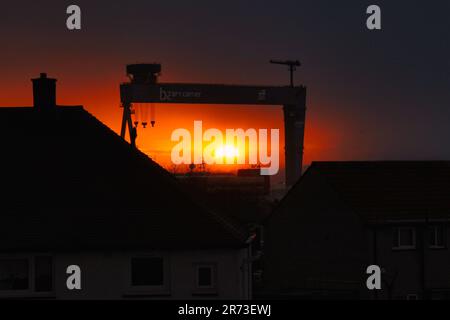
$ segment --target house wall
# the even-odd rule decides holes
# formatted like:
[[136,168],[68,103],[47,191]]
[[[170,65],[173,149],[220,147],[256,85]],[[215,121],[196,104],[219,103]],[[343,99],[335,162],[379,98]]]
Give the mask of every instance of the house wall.
[[[432,294],[432,291],[450,292],[450,254],[449,249],[450,241],[448,237],[450,230],[449,226],[445,224],[445,248],[439,249],[434,249],[429,247],[429,231],[421,224],[404,222],[395,224],[379,226],[377,228],[377,253],[378,259],[377,264],[384,269],[382,289],[378,294],[378,298],[385,299],[406,299],[408,295],[417,295],[418,299],[438,297],[439,293]],[[416,249],[403,250],[393,249],[393,242],[394,228],[398,226],[416,227]],[[421,246],[421,232],[424,232],[424,250]],[[424,279],[422,279],[422,264],[424,267]],[[425,294],[422,287],[425,286]],[[392,288],[389,293],[389,286]],[[373,235],[373,230],[369,232]]]
[[318,298],[366,296],[368,291],[365,287],[368,245],[367,236],[363,229],[360,219],[343,204],[338,195],[318,174],[310,170],[303,177],[301,181],[287,196],[280,206],[276,210],[268,222],[266,228],[264,286],[263,292],[267,295],[280,295],[284,297],[309,298],[314,296]]
[[[346,204],[335,190],[317,173],[309,170],[297,186],[287,196],[268,221],[266,227],[264,266],[264,286],[259,294],[264,296],[284,298],[352,298],[375,299],[403,299],[416,297],[420,299],[450,299],[450,227],[447,221],[429,221],[428,225],[440,225],[445,227],[445,248],[430,248],[430,234],[424,221],[404,220],[378,221],[377,226],[364,223]],[[393,248],[394,227],[416,227],[416,249],[400,249]],[[369,291],[366,286],[366,267],[373,264],[380,266],[382,270],[382,290]]]
[[[450,252],[448,248],[450,248],[450,241],[449,237],[450,233],[450,226],[446,224],[445,227],[445,240],[446,246],[442,249],[431,249],[428,247],[426,247],[425,254],[425,279],[426,289],[430,290],[437,291],[441,289],[447,292],[447,299],[450,298]],[[429,239],[426,236],[425,239]]]
[[[240,250],[188,251],[152,252],[96,252],[62,253],[49,254],[53,257],[54,268],[55,290],[50,294],[36,294],[32,293],[9,295],[11,297],[47,297],[59,299],[247,299],[250,293],[249,270],[246,264],[248,249]],[[144,291],[138,292],[131,287],[131,257],[149,256],[155,255],[164,257],[169,271],[168,290],[149,292]],[[196,265],[200,263],[211,263],[216,265],[217,275],[217,293],[208,295],[195,295]],[[66,284],[68,276],[65,271],[69,265],[78,265],[81,269],[82,277],[81,290],[68,290]],[[25,253],[23,254],[0,254],[0,257],[32,257],[34,253]],[[8,297],[8,294],[0,293],[0,298]]]

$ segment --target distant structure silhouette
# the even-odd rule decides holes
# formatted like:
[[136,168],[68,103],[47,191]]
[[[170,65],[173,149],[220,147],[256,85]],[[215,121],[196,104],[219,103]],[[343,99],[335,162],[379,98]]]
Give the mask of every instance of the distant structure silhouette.
[[[132,146],[136,145],[135,136],[132,129],[138,127],[132,121],[133,106],[145,103],[169,104],[213,104],[283,106],[285,137],[285,157],[286,185],[291,186],[300,178],[302,170],[306,101],[306,87],[302,86],[294,87],[292,82],[290,87],[284,86],[249,86],[214,84],[177,83],[160,83],[158,79],[162,69],[160,64],[154,63],[150,64],[138,64],[128,65],[126,69],[130,79],[130,83],[125,83],[120,86],[121,103],[123,108],[123,114],[121,132],[121,137],[125,139],[127,131]],[[291,70],[300,65],[299,61],[278,62],[290,65]]]
[[290,77],[290,86],[293,87],[294,87],[294,72],[296,71],[296,67],[300,67],[301,65],[301,64],[298,60],[292,61],[294,60],[288,60],[284,61],[280,60],[270,60],[270,63],[273,64],[285,65],[289,67]]

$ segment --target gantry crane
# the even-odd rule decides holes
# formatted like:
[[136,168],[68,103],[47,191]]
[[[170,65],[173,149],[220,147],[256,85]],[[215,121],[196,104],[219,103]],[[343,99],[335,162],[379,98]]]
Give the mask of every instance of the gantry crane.
[[158,78],[161,72],[161,64],[135,64],[127,66],[127,74],[131,81],[120,86],[121,103],[123,108],[123,114],[121,136],[124,140],[128,129],[131,144],[135,147],[136,133],[137,127],[133,126],[132,117],[132,107],[133,103],[182,104],[214,104],[247,105],[283,106],[285,134],[285,159],[286,185],[291,186],[300,178],[302,169],[303,146],[306,104],[306,86],[294,86],[293,75],[296,66],[301,64],[297,61],[273,61],[277,63],[289,65],[291,72],[291,86],[257,86],[185,83],[159,83]]

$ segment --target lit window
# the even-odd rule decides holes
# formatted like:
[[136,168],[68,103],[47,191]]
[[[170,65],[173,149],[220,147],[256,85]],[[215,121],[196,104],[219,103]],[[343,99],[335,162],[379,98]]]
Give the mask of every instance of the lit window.
[[430,248],[444,248],[445,246],[445,234],[444,227],[442,226],[433,226],[429,227],[430,242],[429,244]]
[[394,229],[393,240],[393,248],[396,249],[415,249],[416,247],[416,233],[414,228],[410,227],[398,227]]

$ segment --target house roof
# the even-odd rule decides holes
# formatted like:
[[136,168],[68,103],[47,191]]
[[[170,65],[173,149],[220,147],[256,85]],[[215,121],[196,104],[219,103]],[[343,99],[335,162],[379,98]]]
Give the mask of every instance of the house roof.
[[2,149],[0,159],[0,183],[2,187],[0,219],[0,250],[27,250],[142,249],[191,249],[241,247],[245,242],[245,235],[239,227],[196,203],[184,192],[174,177],[141,152],[133,148],[115,133],[81,107],[58,107],[52,112],[40,112],[32,107],[17,108],[0,108],[0,140]]
[[[371,162],[313,162],[306,174],[317,173],[337,194],[343,201],[347,205],[364,218],[369,219],[382,219],[444,218],[448,218],[450,214],[450,161],[375,161]],[[291,192],[295,193],[302,179],[298,183]]]

